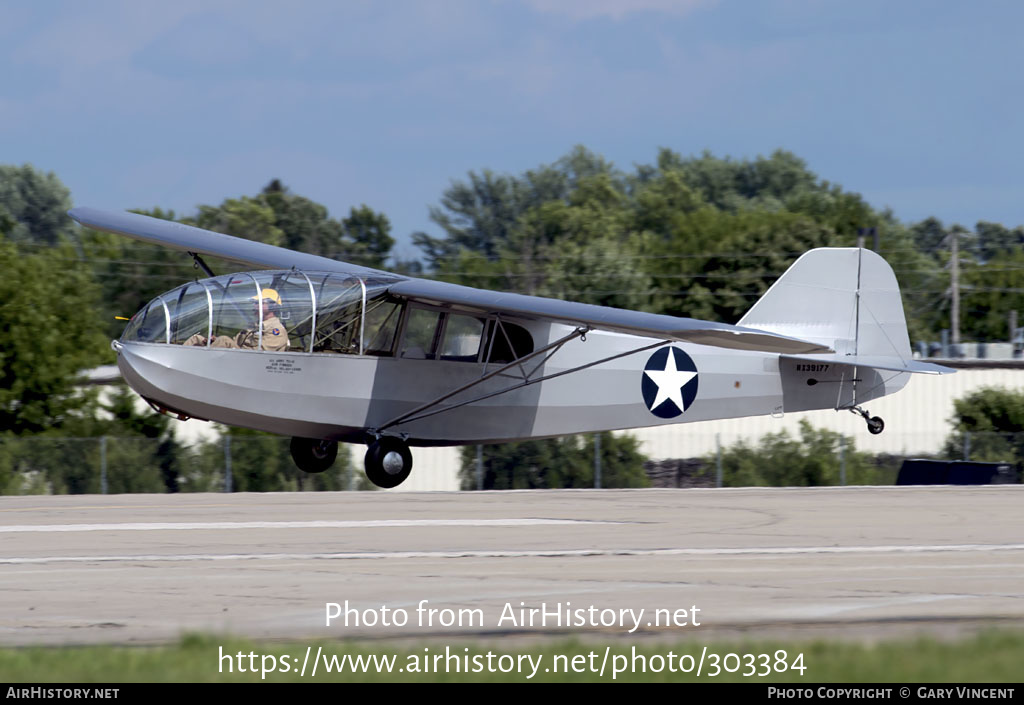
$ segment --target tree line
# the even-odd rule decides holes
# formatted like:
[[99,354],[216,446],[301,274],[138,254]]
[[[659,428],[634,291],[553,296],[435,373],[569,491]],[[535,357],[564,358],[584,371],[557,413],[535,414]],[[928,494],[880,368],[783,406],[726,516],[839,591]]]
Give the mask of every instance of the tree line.
[[[653,162],[623,170],[580,145],[555,161],[518,174],[474,171],[451,183],[428,213],[437,231],[411,234],[423,261],[399,262],[391,254],[395,242],[387,216],[362,203],[338,219],[323,205],[295,193],[274,178],[259,193],[227,198],[218,205],[201,205],[185,216],[155,206],[136,212],[345,261],[428,276],[467,285],[689,317],[735,322],[798,256],[814,246],[854,246],[860,229],[876,228],[881,253],[893,266],[901,285],[912,340],[935,340],[949,324],[950,238],[959,237],[964,339],[1008,340],[1008,312],[1024,308],[1024,228],[980,221],[970,230],[931,218],[905,225],[891,211],[873,208],[863,197],[817,176],[794,154],[780,150],[767,157],[740,160],[705,154],[687,157],[662,148]],[[66,215],[73,198],[57,176],[26,165],[0,165],[0,319],[7,341],[0,353],[0,433],[2,437],[123,435],[162,439],[162,457],[176,454],[171,427],[136,412],[120,398],[105,402],[76,384],[82,370],[114,361],[108,342],[121,333],[122,321],[159,293],[201,275],[183,253],[76,226]],[[520,443],[488,450],[494,486],[586,486],[593,453],[582,439]],[[609,469],[624,463],[620,485],[641,482],[637,449],[610,437],[604,446]],[[157,459],[164,488],[176,490],[184,472],[171,460]],[[251,488],[288,484],[283,471],[268,471]],[[215,272],[238,271],[239,265],[213,261]],[[533,469],[509,476],[507,463]],[[475,454],[466,453],[464,475],[475,462]],[[0,457],[0,469],[15,466]]]

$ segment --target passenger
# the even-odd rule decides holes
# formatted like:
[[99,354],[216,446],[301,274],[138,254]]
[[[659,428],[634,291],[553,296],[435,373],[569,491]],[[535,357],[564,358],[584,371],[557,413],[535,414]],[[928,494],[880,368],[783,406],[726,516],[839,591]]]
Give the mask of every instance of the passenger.
[[[266,351],[280,352],[288,349],[290,345],[287,331],[278,316],[282,305],[281,297],[276,290],[265,287],[262,291],[263,303],[262,307],[263,313],[262,349]],[[255,330],[243,329],[234,336],[215,336],[209,347],[235,349],[256,349],[259,345],[259,333]],[[208,341],[207,337],[197,333],[185,341],[185,345],[206,346]],[[257,296],[250,297],[253,302],[255,317],[258,318],[260,306]]]

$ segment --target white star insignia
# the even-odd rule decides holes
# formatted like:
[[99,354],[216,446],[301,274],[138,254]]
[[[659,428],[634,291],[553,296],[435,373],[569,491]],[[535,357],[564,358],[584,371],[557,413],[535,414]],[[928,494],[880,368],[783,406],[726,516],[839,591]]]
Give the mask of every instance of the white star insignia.
[[671,400],[681,412],[686,411],[682,398],[681,389],[695,377],[697,373],[693,371],[677,371],[674,352],[670,349],[664,370],[645,370],[645,374],[649,376],[658,386],[658,391],[655,399],[649,408],[653,410],[657,408],[666,400]]

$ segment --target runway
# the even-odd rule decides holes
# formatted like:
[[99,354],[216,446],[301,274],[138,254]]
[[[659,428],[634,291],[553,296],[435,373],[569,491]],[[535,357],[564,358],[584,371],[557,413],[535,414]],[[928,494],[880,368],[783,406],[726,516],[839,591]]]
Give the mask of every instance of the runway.
[[481,635],[489,639],[573,634],[639,639],[800,636],[871,639],[922,631],[943,635],[994,625],[1024,626],[1024,536],[1020,533],[1024,486],[985,487],[631,490],[452,493],[312,493],[0,497],[0,644],[160,643],[190,631],[261,638],[441,638]]

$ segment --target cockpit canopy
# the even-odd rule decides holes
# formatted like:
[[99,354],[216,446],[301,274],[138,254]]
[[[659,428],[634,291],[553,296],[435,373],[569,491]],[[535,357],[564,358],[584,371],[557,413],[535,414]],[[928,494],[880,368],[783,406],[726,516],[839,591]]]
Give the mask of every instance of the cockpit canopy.
[[338,273],[285,270],[237,273],[191,282],[159,296],[133,317],[120,339],[125,342],[145,342],[308,352],[331,352],[353,354],[391,354],[400,316],[400,302],[388,296],[387,288],[395,280],[383,277],[366,279]]
[[456,310],[427,302],[409,302],[389,295],[388,287],[399,279],[386,276],[362,278],[340,273],[281,270],[237,273],[191,282],[157,297],[132,318],[120,341],[285,352],[391,356],[409,359],[467,362],[507,363],[529,354],[534,348],[532,334],[524,327],[493,315]]

